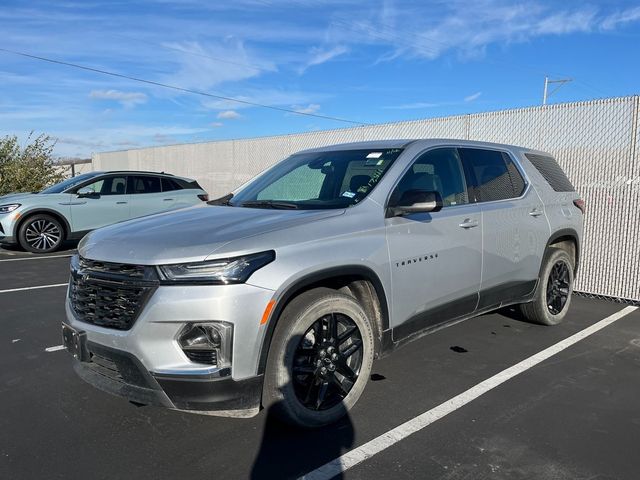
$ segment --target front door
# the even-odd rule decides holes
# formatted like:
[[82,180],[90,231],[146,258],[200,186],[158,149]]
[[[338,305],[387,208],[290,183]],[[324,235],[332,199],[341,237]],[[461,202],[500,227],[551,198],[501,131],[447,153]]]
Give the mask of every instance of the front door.
[[95,196],[79,198],[72,198],[71,205],[71,211],[72,227],[75,232],[87,231],[129,219],[129,196],[126,192],[126,176],[115,175],[103,177],[90,184],[82,186],[84,188],[89,187],[95,192]]
[[437,148],[420,155],[401,179],[391,196],[391,203],[406,190],[416,189],[439,192],[443,200],[443,209],[437,212],[409,214],[386,219],[386,229],[390,260],[393,292],[391,326],[394,330],[394,340],[398,340],[416,331],[435,326],[470,314],[476,309],[481,278],[482,258],[482,222],[478,205],[470,203],[461,161],[456,148]]

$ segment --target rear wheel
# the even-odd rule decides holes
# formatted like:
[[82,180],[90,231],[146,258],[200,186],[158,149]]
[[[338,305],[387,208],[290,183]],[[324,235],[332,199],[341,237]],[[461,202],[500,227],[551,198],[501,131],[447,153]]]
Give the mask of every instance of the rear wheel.
[[569,308],[573,291],[574,277],[574,269],[573,262],[569,254],[564,250],[552,248],[546,256],[546,262],[542,270],[533,302],[520,305],[520,310],[528,321],[545,325],[556,325],[564,319]]
[[35,253],[48,253],[57,250],[61,245],[64,239],[64,230],[60,222],[52,216],[45,214],[38,214],[28,218],[24,221],[19,230],[18,239],[21,247],[25,250]]
[[373,360],[374,340],[372,327],[363,310],[354,298],[326,288],[318,288],[302,294],[294,299],[284,310],[278,322],[270,350],[267,366],[262,404],[280,418],[288,423],[304,427],[319,427],[337,421],[349,411],[359,398],[369,377]]

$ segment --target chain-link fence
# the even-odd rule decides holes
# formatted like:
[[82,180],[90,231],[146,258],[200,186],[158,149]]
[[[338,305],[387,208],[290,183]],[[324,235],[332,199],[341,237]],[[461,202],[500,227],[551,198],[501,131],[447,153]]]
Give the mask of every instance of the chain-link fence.
[[164,171],[197,179],[213,197],[227,193],[272,164],[299,150],[338,143],[378,139],[433,138],[468,139],[520,145],[553,153],[587,203],[585,235],[580,272],[575,289],[588,294],[640,301],[640,179],[640,153],[637,148],[640,137],[639,127],[640,97],[634,96],[502,111],[270,137],[157,147],[95,154],[94,168],[103,170],[126,169]]

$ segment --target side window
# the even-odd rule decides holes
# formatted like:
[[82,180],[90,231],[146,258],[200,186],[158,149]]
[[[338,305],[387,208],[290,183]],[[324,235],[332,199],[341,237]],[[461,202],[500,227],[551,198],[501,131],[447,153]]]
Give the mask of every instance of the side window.
[[107,195],[118,195],[125,194],[126,190],[126,177],[122,176],[122,177],[115,176],[113,177],[106,177],[85,186],[93,189],[97,193],[104,196]]
[[391,197],[391,203],[397,202],[405,191],[412,190],[438,191],[442,197],[444,207],[465,204],[469,203],[467,191],[462,170],[462,165],[457,150],[453,148],[443,148],[424,153],[414,163],[399,183]]
[[133,194],[142,194],[157,193],[161,192],[161,185],[160,178],[152,176],[129,176],[128,189],[128,193]]
[[468,148],[460,148],[461,155],[470,170],[473,192],[477,201],[482,202],[494,201],[518,197],[524,191],[524,180],[513,163],[510,157],[502,152],[491,150]]
[[181,190],[182,188],[178,183],[171,179],[165,177],[161,177],[162,191],[165,192],[177,190]]
[[542,175],[554,190],[558,192],[571,192],[575,191],[575,188],[555,159],[553,157],[530,153],[524,154],[527,158]]

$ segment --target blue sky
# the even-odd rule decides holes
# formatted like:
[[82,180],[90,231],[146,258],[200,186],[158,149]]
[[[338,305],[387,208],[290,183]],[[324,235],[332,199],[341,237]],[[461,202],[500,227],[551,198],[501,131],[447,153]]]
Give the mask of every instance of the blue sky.
[[[0,14],[0,47],[196,90],[294,110],[349,119],[356,122],[376,123],[527,106],[540,104],[545,74],[576,79],[553,95],[552,103],[640,93],[640,2],[617,0],[603,2],[527,0],[516,2],[501,0],[362,1],[348,0],[165,0],[125,1],[60,0],[4,1]],[[23,139],[29,132],[46,133],[58,139],[57,155],[86,157],[95,151],[117,150],[142,146],[258,136],[345,127],[346,123],[247,106],[51,64],[0,52],[0,135],[17,134]]]

